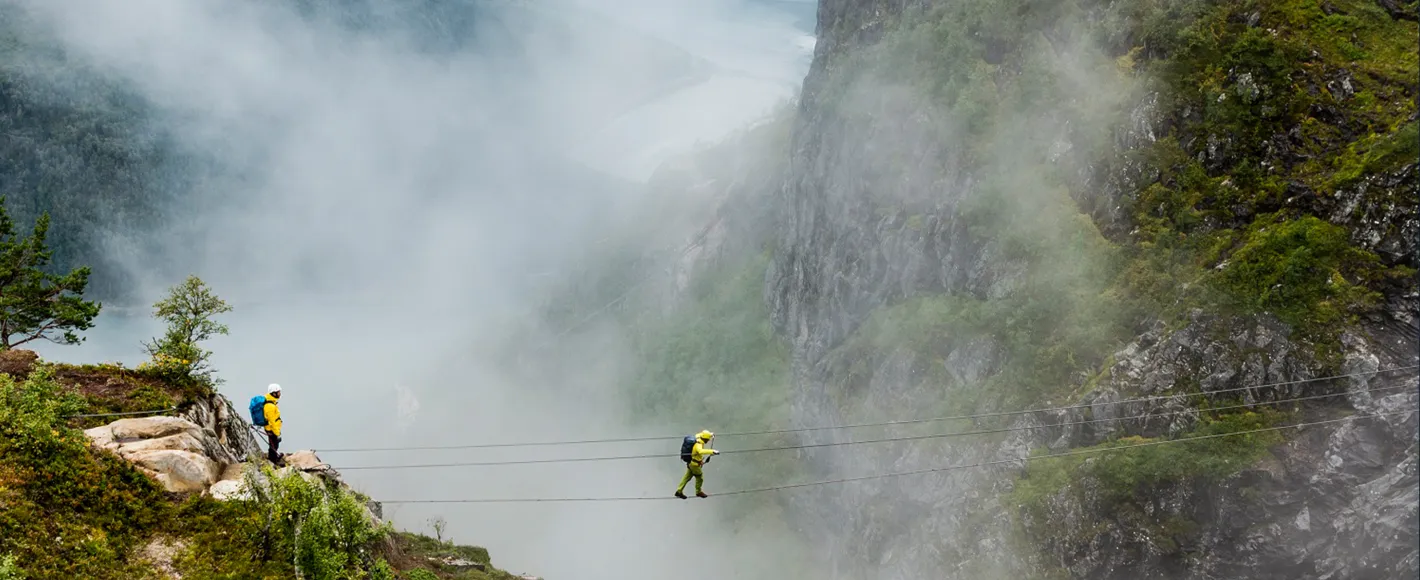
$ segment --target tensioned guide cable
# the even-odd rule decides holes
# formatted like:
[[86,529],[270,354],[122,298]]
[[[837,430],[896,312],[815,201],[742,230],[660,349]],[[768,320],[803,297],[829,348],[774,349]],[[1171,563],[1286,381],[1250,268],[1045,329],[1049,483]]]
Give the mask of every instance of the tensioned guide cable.
[[176,406],[164,409],[160,409],[139,411],[104,413],[81,414],[69,415],[64,416],[63,418],[80,418],[101,417],[116,416],[139,415],[145,415],[163,413],[177,410],[179,408]]
[[[1140,420],[1279,404],[1344,396],[1352,393],[1341,392],[1253,403],[1247,403],[1201,409],[1194,408],[1158,413],[1047,424],[970,431],[837,442],[815,443],[785,446],[722,451],[722,455],[773,451],[779,451],[878,443],[922,440],[1056,428],[1119,421]],[[515,465],[553,463],[605,461],[678,457],[678,453],[580,457],[525,460],[516,460],[425,464],[346,466],[335,466],[339,470],[375,470]],[[1409,384],[1371,389],[1371,393],[1411,388]]]
[[[1194,393],[1182,393],[1077,405],[928,418],[830,426],[755,431],[719,432],[716,437],[784,434],[817,431],[927,423],[999,417],[1079,409],[1110,405],[1120,405],[1201,396],[1207,396],[1274,387],[1309,383],[1420,368],[1420,364],[1370,371],[1271,383]],[[681,434],[671,435],[561,441],[491,443],[433,446],[344,448],[319,449],[323,453],[473,449],[548,446],[583,444],[657,441],[681,438]]]
[[[1087,449],[1011,459],[989,461],[891,473],[754,488],[718,493],[711,497],[732,496],[895,477],[944,472],[964,469],[1021,463],[1046,459],[1113,452],[1137,448],[1253,434],[1303,428],[1363,418],[1370,418],[1417,412],[1416,407],[1398,411],[1350,416],[1341,418],[1234,432],[1156,441],[1102,448]],[[680,500],[674,497],[627,496],[621,497],[549,498],[495,498],[473,499],[417,500],[381,500],[380,504],[418,504],[582,502],[647,501]]]

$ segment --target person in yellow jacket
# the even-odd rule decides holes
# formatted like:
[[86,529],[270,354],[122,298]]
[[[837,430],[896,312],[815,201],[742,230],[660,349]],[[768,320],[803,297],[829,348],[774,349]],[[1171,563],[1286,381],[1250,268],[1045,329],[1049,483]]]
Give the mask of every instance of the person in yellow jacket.
[[263,413],[266,423],[264,427],[268,440],[268,458],[273,464],[280,466],[285,463],[278,449],[281,439],[282,422],[278,405],[281,392],[281,385],[272,383],[267,388],[266,403],[262,407]]
[[696,497],[705,498],[709,496],[703,490],[703,466],[709,456],[718,455],[718,451],[707,447],[714,434],[707,430],[699,433],[691,449],[686,471],[674,496],[681,499],[687,499],[684,490],[691,478],[695,478]]

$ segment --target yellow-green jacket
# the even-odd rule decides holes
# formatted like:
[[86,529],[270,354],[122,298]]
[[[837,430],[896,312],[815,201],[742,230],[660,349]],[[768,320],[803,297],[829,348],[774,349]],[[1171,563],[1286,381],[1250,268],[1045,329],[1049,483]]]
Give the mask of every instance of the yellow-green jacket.
[[265,430],[280,438],[281,430],[282,426],[278,404],[278,400],[270,394],[265,396],[267,404],[263,404],[263,413],[266,420]]
[[698,464],[704,463],[704,458],[717,453],[719,453],[715,450],[704,447],[705,442],[698,441],[693,445],[691,453],[693,463]]

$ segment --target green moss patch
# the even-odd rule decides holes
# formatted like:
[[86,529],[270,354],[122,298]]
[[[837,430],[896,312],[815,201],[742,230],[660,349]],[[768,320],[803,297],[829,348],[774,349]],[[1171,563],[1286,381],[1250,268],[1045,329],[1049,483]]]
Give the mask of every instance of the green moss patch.
[[[1014,490],[1002,499],[1016,514],[1030,536],[1043,541],[1076,541],[1088,544],[1090,537],[1073,537],[1051,525],[1061,518],[1051,512],[1052,501],[1071,502],[1086,513],[1122,514],[1127,511],[1138,514],[1146,513],[1144,503],[1162,487],[1190,482],[1216,482],[1251,466],[1269,455],[1269,449],[1283,440],[1280,432],[1266,432],[1121,449],[1161,440],[1136,436],[1126,436],[1084,449],[1102,452],[1032,460],[1016,482]],[[1286,417],[1280,412],[1265,410],[1258,412],[1251,411],[1203,418],[1194,429],[1176,438],[1185,439],[1268,428]],[[1149,526],[1170,528],[1169,537],[1189,530],[1177,520],[1179,513],[1146,518]],[[1037,455],[1050,453],[1042,450]]]

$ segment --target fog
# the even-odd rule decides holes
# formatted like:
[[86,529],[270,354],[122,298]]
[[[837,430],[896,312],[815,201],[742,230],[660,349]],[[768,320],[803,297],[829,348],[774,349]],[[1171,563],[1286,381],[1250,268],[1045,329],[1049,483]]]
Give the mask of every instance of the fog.
[[[343,10],[296,13],[289,6],[314,4],[232,0],[13,0],[74,57],[128,83],[162,112],[160,123],[188,148],[221,162],[193,196],[204,204],[166,231],[144,233],[167,240],[167,252],[126,257],[146,296],[156,300],[179,272],[198,274],[237,309],[222,319],[232,332],[209,343],[225,394],[239,403],[273,381],[283,385],[284,450],[626,436],[614,379],[625,358],[611,343],[589,363],[561,369],[556,357],[542,362],[570,381],[555,385],[525,384],[500,372],[500,341],[534,312],[537,292],[583,255],[591,230],[641,201],[641,184],[660,161],[752,122],[795,94],[812,54],[812,21],[778,3],[719,0],[557,0],[537,3],[484,2],[472,18],[461,2],[346,2],[369,16],[343,23]],[[651,502],[389,505],[385,512],[401,527],[426,531],[424,519],[441,513],[454,540],[487,546],[497,566],[557,579],[770,578],[793,569],[782,530],[732,530],[715,517],[715,502]],[[668,460],[347,472],[346,481],[380,499],[470,499],[500,497],[669,496],[682,466]],[[83,347],[38,346],[52,360],[141,362],[140,341],[160,332],[140,306],[102,314]],[[336,466],[603,453],[674,452],[677,439],[657,446],[428,453],[326,454]],[[698,424],[691,418],[667,418],[667,423]]]

